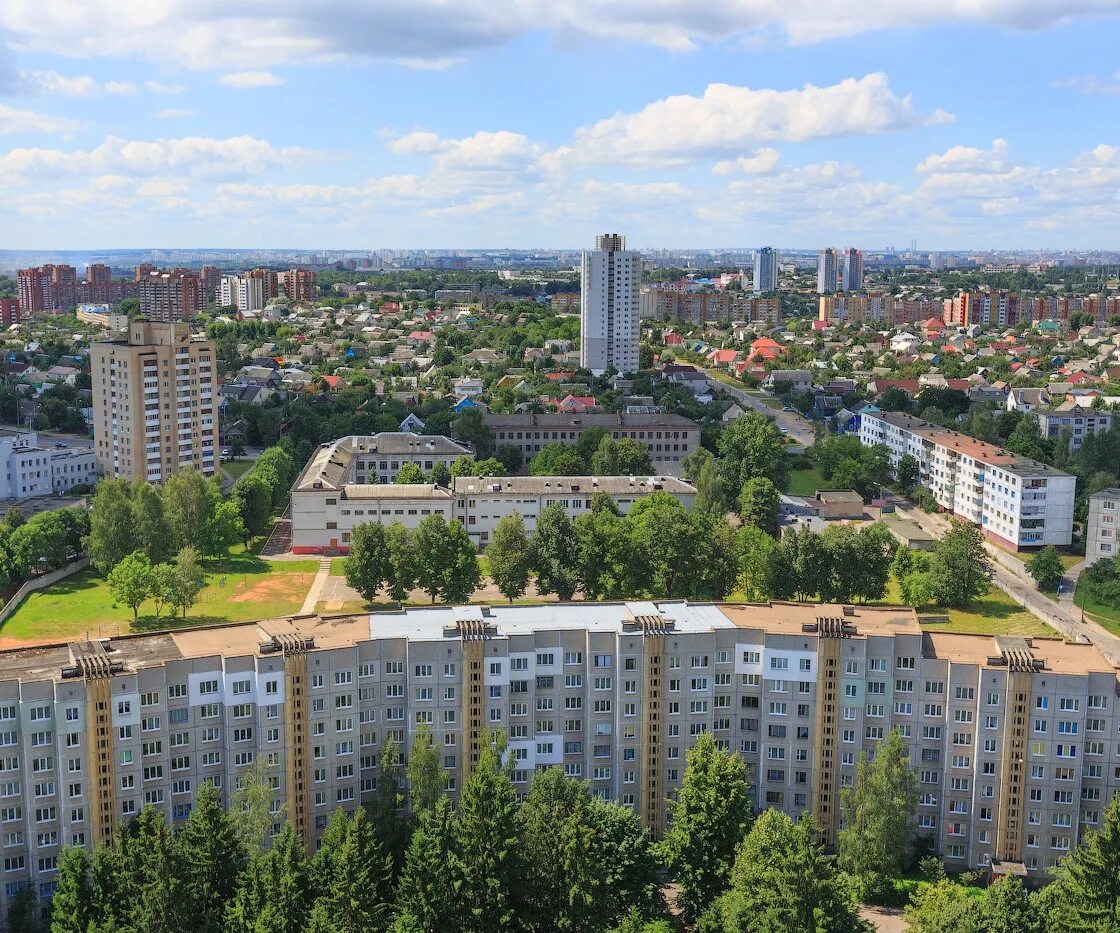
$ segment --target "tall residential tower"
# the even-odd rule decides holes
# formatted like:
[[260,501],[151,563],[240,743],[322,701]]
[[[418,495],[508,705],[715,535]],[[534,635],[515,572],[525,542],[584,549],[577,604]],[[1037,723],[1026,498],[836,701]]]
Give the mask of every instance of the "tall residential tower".
[[838,278],[838,258],[837,251],[832,248],[827,248],[820,251],[818,259],[818,269],[817,290],[818,294],[831,294],[837,290]]
[[755,256],[753,290],[756,294],[766,293],[776,291],[778,286],[778,256],[776,250],[771,247],[762,247],[756,252]]
[[639,322],[639,289],[641,274],[640,255],[635,251],[626,251],[624,237],[616,234],[606,234],[596,237],[596,249],[583,252],[581,262],[581,332],[580,365],[598,374],[612,367],[621,373],[632,373],[638,371]]

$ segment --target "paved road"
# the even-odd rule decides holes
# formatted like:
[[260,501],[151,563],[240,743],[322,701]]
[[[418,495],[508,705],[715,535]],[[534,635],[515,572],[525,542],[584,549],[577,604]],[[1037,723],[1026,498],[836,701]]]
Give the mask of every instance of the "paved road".
[[813,423],[793,412],[785,412],[768,405],[757,396],[709,376],[708,380],[711,387],[724,391],[741,404],[753,410],[774,418],[779,428],[801,445],[808,447],[814,442],[815,436]]
[[[1026,573],[1021,561],[997,547],[986,543],[985,547],[992,560],[995,584],[1031,613],[1070,640],[1092,642],[1111,663],[1120,665],[1120,640],[1098,624],[1088,619],[1082,622],[1080,610],[1073,607],[1072,596],[1068,604],[1054,601],[1038,591],[1034,582]],[[938,538],[943,537],[948,525],[948,518],[939,514],[930,514],[895,495],[888,493],[888,499],[895,503],[898,511]]]
[[[67,434],[62,434],[50,431],[35,431],[41,445],[48,446],[56,443],[68,448],[87,449],[92,449],[94,443],[89,437]],[[7,437],[29,433],[25,430],[6,426],[0,428],[0,436]]]

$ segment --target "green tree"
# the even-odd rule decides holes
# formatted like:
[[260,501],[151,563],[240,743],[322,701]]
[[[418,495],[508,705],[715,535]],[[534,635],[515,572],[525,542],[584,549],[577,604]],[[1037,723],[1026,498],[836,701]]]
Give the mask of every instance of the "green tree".
[[620,475],[648,476],[654,473],[652,460],[648,448],[639,441],[632,438],[621,438],[615,444],[615,461]]
[[718,449],[725,487],[731,490],[740,490],[747,480],[757,477],[766,477],[779,489],[784,488],[788,477],[788,467],[781,432],[768,417],[749,411],[722,430],[718,442]]
[[764,477],[754,477],[744,482],[739,497],[739,514],[743,522],[762,529],[773,535],[777,533],[780,510],[780,493],[771,481]]
[[351,535],[350,552],[344,563],[345,576],[348,584],[356,590],[367,603],[373,602],[387,579],[390,571],[386,527],[376,522],[364,522],[354,527]]
[[941,606],[952,607],[964,606],[988,592],[993,574],[991,562],[984,548],[981,532],[969,523],[953,519],[950,530],[936,545],[931,568],[931,576],[936,600]]
[[189,915],[192,919],[192,928],[203,933],[221,933],[227,906],[236,894],[245,852],[233,822],[222,806],[221,793],[206,781],[197,790],[190,815],[177,840]]
[[423,484],[426,480],[423,470],[420,465],[414,462],[406,462],[401,465],[396,475],[395,480],[395,484]]
[[900,486],[904,489],[908,490],[917,485],[919,477],[919,464],[916,458],[909,454],[904,454],[900,459],[895,470],[895,476]]
[[433,809],[438,801],[444,797],[445,779],[441,764],[439,752],[434,746],[430,727],[422,725],[414,737],[407,764],[407,773],[411,808],[414,815]]
[[700,475],[706,465],[715,463],[715,458],[711,451],[702,446],[698,446],[695,450],[685,456],[681,461],[684,478],[697,485]]
[[630,530],[632,580],[639,581],[639,586],[655,598],[693,595],[700,578],[702,555],[701,526],[677,499],[665,492],[656,492],[641,499],[631,507],[625,518]]
[[694,920],[728,887],[735,851],[751,826],[751,794],[743,761],[738,755],[718,749],[710,733],[704,732],[689,751],[683,783],[675,798],[669,800],[670,819],[668,828],[658,846],[660,858],[681,886],[680,902],[686,916]]
[[1046,591],[1052,591],[1056,590],[1063,577],[1064,571],[1060,556],[1053,545],[1047,545],[1025,562],[1025,569],[1034,578],[1039,589]]
[[452,472],[448,465],[442,461],[436,461],[429,477],[429,481],[434,484],[443,487],[450,487],[452,479]]
[[201,552],[206,550],[210,519],[221,496],[216,484],[210,481],[194,468],[187,468],[168,478],[163,487],[165,511],[172,530],[176,551],[189,546]]
[[494,443],[493,432],[486,423],[483,412],[479,408],[467,407],[455,418],[453,432],[456,439],[473,447],[476,457],[483,458],[489,457],[493,453]]
[[136,540],[153,565],[166,561],[170,555],[173,535],[165,513],[163,498],[159,490],[148,482],[139,482],[132,488],[132,502],[133,518]]
[[59,858],[57,874],[55,880],[55,891],[51,901],[51,914],[50,933],[86,933],[92,919],[93,896],[91,880],[89,858],[84,849],[69,846],[63,849]]
[[698,573],[691,595],[717,600],[724,600],[735,590],[740,574],[740,568],[736,532],[722,516],[712,516],[708,514],[691,515],[691,524],[696,528],[698,549],[697,553]]
[[286,503],[291,486],[295,479],[295,466],[290,456],[283,446],[275,445],[264,450],[253,466],[252,474],[264,479],[270,489],[273,509]]
[[166,594],[168,603],[181,612],[184,619],[188,610],[195,604],[204,586],[204,575],[195,548],[185,547],[178,552],[174,566],[174,574],[167,578],[172,590]]
[[702,463],[694,483],[696,487],[696,493],[693,504],[693,512],[723,515],[726,508],[725,494],[722,477],[714,459],[709,455],[708,459]]
[[747,599],[753,602],[767,601],[771,596],[771,570],[774,552],[777,546],[775,539],[760,529],[750,525],[744,525],[739,530],[736,537],[736,555],[738,559],[739,575],[739,583]]
[[1020,879],[1011,875],[1005,875],[998,879],[988,888],[987,893],[980,905],[980,933],[1045,933],[1040,927],[1039,912],[1031,900]]
[[834,860],[827,858],[815,842],[812,821],[807,817],[795,823],[786,813],[768,808],[757,819],[737,851],[731,874],[731,889],[716,901],[701,923],[701,929],[726,933],[747,933],[751,931],[800,931],[812,933],[861,933],[869,928],[857,917],[854,900],[838,876]]
[[587,466],[575,447],[561,442],[555,442],[546,445],[530,460],[528,471],[530,475],[539,476],[569,476],[580,475],[586,472]]
[[494,530],[491,542],[486,550],[490,568],[490,574],[499,589],[511,602],[524,593],[528,585],[532,555],[530,543],[520,512],[516,512],[499,520]]
[[373,933],[387,929],[390,923],[391,863],[375,836],[364,808],[358,807],[345,825],[345,831],[336,849],[330,854],[328,886],[318,906],[329,920],[330,933]]
[[253,472],[239,478],[232,488],[231,495],[238,508],[249,541],[264,535],[268,528],[271,511],[271,492],[265,480]]
[[283,820],[283,813],[273,813],[274,795],[270,778],[270,767],[267,756],[261,755],[240,775],[240,786],[230,794],[230,810],[234,827],[240,839],[242,850],[253,853],[261,850],[273,824]]
[[477,465],[474,457],[467,455],[462,455],[455,460],[451,466],[449,471],[451,478],[466,477],[477,475]]
[[403,603],[409,592],[416,584],[419,573],[419,559],[415,544],[414,535],[399,522],[395,521],[386,527],[385,538],[386,555],[387,559],[386,586],[389,598],[398,603]]
[[449,799],[441,795],[432,809],[421,811],[417,825],[409,844],[402,874],[398,885],[397,906],[402,915],[407,913],[424,933],[438,933],[462,929],[460,922],[460,890],[464,871],[457,847],[455,821]]
[[436,514],[424,518],[417,527],[414,537],[418,563],[418,583],[429,595],[434,603],[438,595],[444,602],[466,602],[480,583],[476,549],[461,521],[455,520],[448,524],[442,515]]
[[588,462],[588,466],[590,473],[603,476],[615,476],[621,473],[616,443],[611,437],[604,435]]
[[561,601],[571,600],[579,583],[578,570],[579,544],[574,527],[564,507],[558,502],[552,502],[541,509],[531,541],[532,551],[532,565],[537,572],[537,588],[541,595],[556,593]]
[[[121,560],[135,549],[137,534],[128,480],[122,479],[105,479],[98,483],[92,502],[88,548],[91,561],[101,574],[105,575]],[[15,528],[21,527],[25,523],[21,522]]]
[[246,540],[248,536],[246,528],[242,520],[238,505],[232,500],[216,501],[209,516],[204,537],[205,555],[213,557],[226,557],[231,547]]
[[881,896],[891,879],[900,876],[908,864],[914,839],[918,796],[915,772],[909,763],[909,751],[898,729],[893,729],[877,747],[873,760],[863,753],[858,758],[854,787],[841,790],[841,801],[844,823],[838,842],[840,866],[855,879],[863,899]]
[[119,880],[121,890],[126,895],[122,898],[123,916],[118,918],[124,926],[153,933],[177,933],[190,927],[188,908],[182,866],[171,830],[166,824],[163,814],[152,807],[145,807],[122,841],[120,863],[124,871]]
[[521,468],[523,464],[523,455],[521,450],[517,445],[507,443],[505,444],[499,444],[495,450],[494,457],[503,465],[506,475],[512,475],[517,473]]
[[629,526],[619,514],[612,500],[603,493],[593,498],[591,509],[577,516],[573,523],[577,544],[577,574],[580,587],[588,599],[619,598],[628,594],[630,586],[629,559],[630,545]]
[[151,563],[144,551],[136,550],[118,562],[108,574],[107,585],[115,601],[132,608],[134,620],[138,619],[138,608],[151,593],[153,580]]
[[525,886],[526,872],[523,865],[521,843],[521,821],[515,792],[496,748],[488,742],[463,788],[456,828],[456,848],[459,853],[462,870],[460,893],[462,909],[460,919],[462,933],[500,933],[519,928],[518,905]]
[[969,896],[962,886],[945,878],[935,882],[921,885],[915,890],[905,911],[907,927],[913,933],[982,933],[978,904]]
[[408,797],[404,784],[405,775],[402,771],[400,750],[394,741],[386,741],[383,746],[378,760],[379,774],[374,795],[368,806],[376,835],[388,857],[394,873],[402,866],[408,841],[409,828],[407,816]]
[[1055,872],[1057,912],[1069,931],[1111,931],[1120,927],[1120,793],[1113,796],[1103,816],[1100,828],[1086,832],[1082,845],[1060,862]]

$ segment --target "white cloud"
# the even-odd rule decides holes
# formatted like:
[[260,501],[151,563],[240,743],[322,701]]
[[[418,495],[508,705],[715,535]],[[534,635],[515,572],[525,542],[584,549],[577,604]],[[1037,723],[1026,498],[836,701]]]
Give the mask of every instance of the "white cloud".
[[161,110],[153,112],[152,117],[159,119],[176,119],[193,117],[198,115],[196,111],[182,108],[166,108]]
[[1002,139],[995,139],[988,150],[957,145],[943,153],[930,155],[916,166],[916,171],[922,174],[971,173],[975,172],[994,173],[1007,171],[1008,143]]
[[99,82],[89,76],[67,76],[53,70],[40,70],[21,73],[21,86],[24,93],[67,96],[120,95],[131,95],[137,92],[136,84],[125,81],[113,81]]
[[51,116],[23,109],[19,109],[0,103],[0,133],[69,133],[75,131],[80,125],[77,121],[65,118]]
[[800,89],[784,91],[718,84],[709,85],[702,96],[678,95],[653,102],[637,113],[620,113],[577,131],[571,157],[581,162],[680,163],[711,156],[732,155],[749,146],[774,142],[794,142],[856,134],[875,134],[910,126],[919,121],[909,96],[899,98],[891,90],[887,76],[877,72],[858,79],[850,78],[824,88],[808,84]]
[[218,80],[221,85],[239,89],[251,89],[284,85],[284,79],[273,73],[266,71],[244,71],[239,72],[223,74]]
[[225,0],[221,3],[145,2],[137,0],[8,0],[0,6],[0,28],[9,30],[19,48],[86,57],[135,55],[138,51],[156,61],[175,60],[190,68],[220,69],[235,61],[247,68],[264,68],[296,61],[321,61],[339,58],[376,58],[418,67],[444,67],[466,54],[496,47],[532,33],[626,40],[686,53],[704,43],[746,38],[807,43],[867,32],[964,22],[993,24],[1014,29],[1042,28],[1078,17],[1118,15],[1118,0],[780,0],[708,0],[699,16],[695,0],[658,0],[654,4],[613,0],[520,0],[516,3],[496,3],[491,0],[460,0],[452,6],[444,0],[332,0],[320,4],[297,0]]
[[101,145],[89,150],[69,150],[34,148],[14,149],[0,155],[0,176],[12,179],[25,176],[55,178],[68,175],[113,173],[130,176],[186,175],[198,178],[216,179],[257,175],[269,169],[317,158],[319,154],[311,150],[297,147],[277,148],[266,141],[247,136],[225,138],[187,137],[142,141],[108,137]]
[[1079,75],[1068,79],[1063,79],[1053,82],[1052,86],[1058,88],[1068,88],[1078,90],[1084,94],[1105,95],[1113,95],[1120,94],[1120,71],[1116,71],[1106,78],[1102,78],[1092,74]]
[[180,84],[171,84],[150,80],[144,82],[145,89],[151,93],[175,95],[183,93],[185,89],[184,85]]
[[736,159],[719,161],[713,167],[712,172],[720,175],[741,174],[770,174],[778,168],[780,161],[780,155],[777,150],[769,147],[757,149],[751,156],[741,156]]

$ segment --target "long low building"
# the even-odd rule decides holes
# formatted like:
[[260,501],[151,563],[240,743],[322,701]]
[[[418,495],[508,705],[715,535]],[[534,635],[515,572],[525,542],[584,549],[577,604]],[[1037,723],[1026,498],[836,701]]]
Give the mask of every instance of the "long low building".
[[864,445],[885,445],[895,469],[904,455],[910,455],[918,462],[919,482],[932,492],[937,504],[981,528],[986,537],[1014,550],[1052,545],[1061,547],[1071,545],[1076,477],[948,428],[901,413],[879,412],[861,414],[859,438]]
[[919,787],[918,831],[954,870],[983,866],[993,859],[1017,862],[1038,879],[1073,847],[1084,827],[1094,827],[1120,782],[1118,674],[1091,645],[1049,640],[922,632],[912,609],[790,603],[723,605],[670,601],[421,608],[341,617],[306,616],[0,651],[0,815],[4,877],[0,916],[25,884],[44,898],[52,895],[61,845],[92,846],[116,833],[147,804],[160,808],[177,827],[188,817],[197,787],[210,782],[228,795],[254,761],[266,759],[277,813],[285,812],[312,852],[336,806],[352,809],[375,793],[381,749],[390,741],[407,753],[419,730],[430,728],[452,797],[461,790],[493,729],[507,736],[515,786],[525,792],[536,768],[556,765],[603,797],[634,808],[654,835],[666,827],[666,803],[681,786],[688,749],[704,731],[744,758],[758,806],[813,815],[830,845],[840,829],[839,793],[854,781],[858,758],[897,727],[908,744]]
[[0,479],[0,499],[20,499],[63,494],[77,486],[91,486],[97,482],[101,472],[93,449],[68,447],[60,448],[40,446],[35,432],[0,438],[0,465],[4,469]]
[[321,445],[311,458],[294,485],[293,493],[309,489],[339,489],[348,484],[393,483],[401,467],[409,463],[415,464],[428,474],[438,463],[449,467],[460,457],[474,455],[471,449],[443,435],[420,435],[404,432],[383,432],[375,435],[351,435]]
[[653,462],[667,472],[679,472],[682,459],[700,446],[700,426],[684,416],[664,413],[654,414],[610,414],[606,413],[564,414],[487,414],[483,418],[493,432],[495,443],[517,446],[526,461],[531,459],[546,445],[557,442],[575,444],[586,429],[605,428],[615,440],[627,438],[637,441],[646,447]]
[[572,519],[589,510],[595,494],[608,494],[624,515],[635,501],[657,492],[667,492],[691,510],[696,491],[691,483],[672,477],[591,476],[455,477],[450,488],[429,484],[372,484],[350,483],[321,487],[298,483],[291,493],[292,553],[303,554],[348,553],[351,534],[356,526],[370,521],[385,524],[397,521],[413,529],[428,515],[439,514],[447,520],[460,519],[478,547],[486,547],[500,518],[519,511],[529,532],[534,531],[538,514],[549,503],[560,502]]

